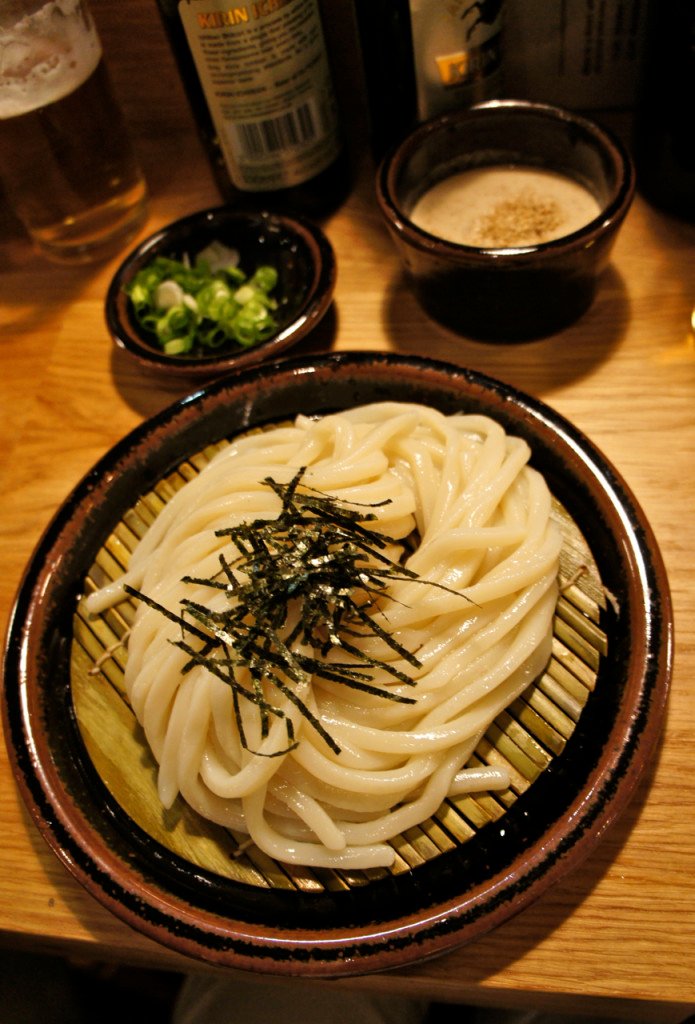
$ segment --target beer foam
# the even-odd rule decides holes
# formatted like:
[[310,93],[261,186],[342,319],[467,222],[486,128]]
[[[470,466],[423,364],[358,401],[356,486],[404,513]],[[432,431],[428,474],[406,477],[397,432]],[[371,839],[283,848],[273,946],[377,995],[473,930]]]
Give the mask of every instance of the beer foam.
[[0,26],[0,119],[22,115],[57,101],[75,90],[86,81],[96,68],[101,57],[101,45],[92,19],[77,0],[52,0],[33,14],[27,15],[10,28]]

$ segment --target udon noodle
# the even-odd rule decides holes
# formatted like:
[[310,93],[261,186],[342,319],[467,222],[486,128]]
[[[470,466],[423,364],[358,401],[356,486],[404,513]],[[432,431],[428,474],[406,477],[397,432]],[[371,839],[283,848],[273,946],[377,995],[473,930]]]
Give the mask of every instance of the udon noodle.
[[[447,415],[418,404],[383,402],[317,418],[299,415],[293,423],[242,436],[227,445],[169,501],[137,546],[125,575],[87,598],[88,611],[96,614],[122,598],[125,583],[174,611],[183,598],[211,602],[187,577],[204,578],[219,572],[219,552],[230,541],[214,532],[231,524],[277,518],[281,499],[263,481],[268,478],[287,484],[303,466],[305,485],[376,515],[369,528],[389,538],[389,554],[420,577],[389,582],[388,599],[372,613],[384,630],[418,658],[415,669],[377,635],[359,640],[378,661],[408,673],[415,687],[385,676],[382,686],[415,699],[404,705],[317,677],[299,684],[301,697],[340,749],[331,749],[293,703],[276,691],[269,697],[292,723],[296,744],[288,753],[286,727],[278,717],[263,731],[257,706],[241,707],[247,746],[241,741],[229,686],[201,664],[182,674],[188,656],[174,644],[182,630],[149,604],[139,603],[128,641],[125,687],[158,765],[158,789],[163,806],[170,807],[179,794],[203,817],[247,835],[260,849],[281,862],[344,869],[388,866],[395,857],[388,840],[433,816],[448,795],[507,784],[503,771],[464,767],[488,726],[543,670],[550,656],[561,536],[551,517],[551,494],[542,476],[529,465],[529,447],[487,416],[461,414]],[[230,601],[224,591],[215,600]]]

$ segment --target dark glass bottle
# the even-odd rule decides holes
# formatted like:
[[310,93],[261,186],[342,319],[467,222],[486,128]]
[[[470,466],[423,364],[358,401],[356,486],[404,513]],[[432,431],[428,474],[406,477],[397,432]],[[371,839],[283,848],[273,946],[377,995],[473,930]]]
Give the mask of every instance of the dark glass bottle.
[[376,157],[380,157],[415,124],[417,104],[409,0],[355,0],[355,9],[369,109],[371,146]]
[[503,0],[451,0],[447,3],[434,0],[355,0],[355,12],[369,106],[371,142],[374,155],[379,158],[417,123],[448,110],[462,108],[500,94],[502,69],[502,30]]
[[695,4],[690,0],[657,0],[650,7],[644,67],[635,120],[634,152],[638,187],[647,200],[662,209],[689,220],[695,220],[695,131],[693,127],[693,116],[695,112]]
[[346,195],[349,182],[348,163],[342,142],[337,107],[317,0],[257,0],[235,6],[224,0],[156,0],[202,140],[207,152],[222,196],[229,203],[298,211],[317,217],[335,208]]

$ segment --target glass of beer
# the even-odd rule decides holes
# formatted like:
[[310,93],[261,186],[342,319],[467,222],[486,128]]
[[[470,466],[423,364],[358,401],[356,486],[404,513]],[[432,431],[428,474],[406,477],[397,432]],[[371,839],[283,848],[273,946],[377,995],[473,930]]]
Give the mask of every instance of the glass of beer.
[[120,109],[112,93],[94,20],[82,0],[0,0],[0,186],[40,252],[59,262],[85,262],[110,256],[136,233],[146,214],[147,189]]

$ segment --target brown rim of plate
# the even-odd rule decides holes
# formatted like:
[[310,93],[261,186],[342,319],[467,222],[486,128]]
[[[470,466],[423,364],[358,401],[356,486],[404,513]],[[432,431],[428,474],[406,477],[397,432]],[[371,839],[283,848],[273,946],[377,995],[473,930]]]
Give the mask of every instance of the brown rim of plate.
[[[279,974],[341,976],[400,966],[469,942],[520,911],[587,855],[627,803],[659,739],[670,677],[672,653],[672,619],[667,581],[658,548],[644,515],[615,469],[578,431],[546,406],[480,374],[432,361],[363,353],[286,361],[220,381],[165,410],[116,445],[67,499],[39,545],[19,593],[9,633],[5,664],[5,727],[15,775],[34,820],[58,857],[96,898],[133,927],[180,952],[214,963]],[[74,614],[83,579],[109,535],[132,504],[132,494],[143,495],[193,453],[241,430],[301,411],[319,412],[385,398],[419,401],[449,411],[460,407],[490,414],[532,444],[533,461],[591,549],[603,587],[611,596],[600,612],[600,629],[608,638],[585,706],[563,748],[506,810],[464,841],[407,870],[349,888],[315,891],[272,888],[223,877],[168,850],[128,817],[108,792],[85,749],[72,705],[70,660],[75,632]]]

